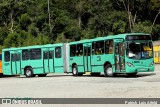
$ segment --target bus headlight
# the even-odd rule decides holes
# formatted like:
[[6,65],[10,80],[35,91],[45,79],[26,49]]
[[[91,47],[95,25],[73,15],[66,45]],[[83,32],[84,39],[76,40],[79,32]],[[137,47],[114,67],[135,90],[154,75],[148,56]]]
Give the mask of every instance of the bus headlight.
[[130,67],[134,67],[134,65],[132,63],[128,62],[127,61],[127,65]]
[[151,66],[155,65],[154,64],[153,60],[150,65]]

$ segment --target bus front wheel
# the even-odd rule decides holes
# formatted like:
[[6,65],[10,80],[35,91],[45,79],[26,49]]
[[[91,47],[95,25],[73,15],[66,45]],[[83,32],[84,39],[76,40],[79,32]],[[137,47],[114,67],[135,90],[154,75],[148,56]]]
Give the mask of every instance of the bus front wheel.
[[117,75],[115,73],[114,75],[112,68],[110,64],[107,64],[104,68],[104,73],[106,77],[112,77]]
[[75,64],[72,68],[72,72],[73,76],[82,76],[84,74],[82,73],[78,73],[78,69],[76,65]]
[[25,73],[26,77],[35,77],[35,75],[33,73],[33,69],[31,67],[27,67],[25,70]]

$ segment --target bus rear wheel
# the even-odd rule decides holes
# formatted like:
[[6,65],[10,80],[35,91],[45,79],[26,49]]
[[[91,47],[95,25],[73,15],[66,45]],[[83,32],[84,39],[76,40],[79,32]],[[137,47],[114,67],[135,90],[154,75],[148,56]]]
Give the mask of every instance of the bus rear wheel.
[[26,77],[35,77],[35,75],[33,73],[33,69],[31,67],[27,67],[25,70],[25,73]]
[[72,68],[72,72],[73,76],[78,76],[78,70],[76,65],[75,64]]
[[44,77],[48,74],[38,74],[38,77]]
[[112,68],[110,64],[107,64],[104,68],[104,73],[106,77],[111,77],[116,76],[115,72],[114,74]]

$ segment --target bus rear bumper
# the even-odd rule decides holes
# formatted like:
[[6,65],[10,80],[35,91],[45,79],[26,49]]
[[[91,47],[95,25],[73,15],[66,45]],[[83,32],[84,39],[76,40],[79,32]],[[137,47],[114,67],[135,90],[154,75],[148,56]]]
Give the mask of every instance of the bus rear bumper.
[[135,67],[131,68],[133,67],[127,68],[129,69],[125,72],[128,73],[134,73],[138,72],[136,73],[141,72],[154,72],[154,66],[149,67],[145,67],[144,66],[140,67]]

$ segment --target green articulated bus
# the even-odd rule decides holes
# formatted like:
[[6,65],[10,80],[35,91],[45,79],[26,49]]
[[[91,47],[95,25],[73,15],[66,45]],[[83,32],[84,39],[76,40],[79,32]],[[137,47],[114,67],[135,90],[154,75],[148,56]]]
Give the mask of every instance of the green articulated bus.
[[103,37],[96,38],[67,43],[54,44],[42,45],[14,48],[2,49],[2,69],[4,75],[18,75],[22,74],[27,76],[25,77],[33,77],[37,75],[41,77],[45,76],[49,73],[73,73],[74,76],[81,76],[87,72],[90,72],[92,76],[97,76],[103,74],[106,76],[115,76],[120,73],[124,73],[130,76],[134,76],[139,72],[154,72],[153,51],[153,47],[151,37],[149,34],[139,33],[130,33],[128,34],[122,34]]
[[64,64],[66,60],[64,59],[65,55],[63,51],[65,50],[64,44],[50,44],[46,45],[42,45],[23,47],[19,48],[15,48],[3,49],[2,52],[3,57],[2,58],[3,65],[2,66],[4,75],[18,75],[22,74],[27,76],[25,77],[33,77],[36,75],[38,75],[40,77],[46,76],[49,73],[61,73],[65,72],[65,68]]
[[123,34],[115,35],[104,37],[100,37],[98,38],[85,40],[74,42],[69,43],[69,72],[72,72],[75,76],[79,75],[83,75],[86,72],[91,72],[91,75],[96,76],[100,75],[100,73],[104,73],[105,76],[115,76],[120,73],[124,73],[130,76],[134,76],[139,72],[153,72],[154,70],[153,47],[151,37],[149,34],[139,33],[131,33],[127,34]]

